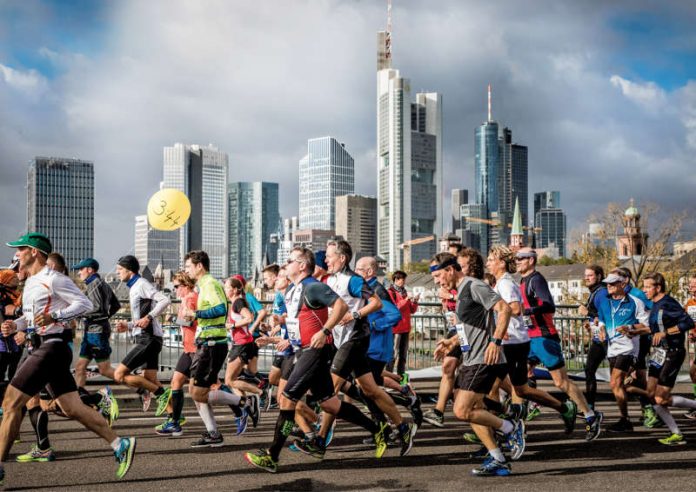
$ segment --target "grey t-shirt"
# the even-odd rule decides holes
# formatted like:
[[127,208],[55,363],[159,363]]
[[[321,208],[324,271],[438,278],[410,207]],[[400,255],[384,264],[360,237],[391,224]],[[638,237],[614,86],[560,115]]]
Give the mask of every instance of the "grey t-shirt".
[[[458,332],[460,336],[460,343],[463,342],[462,332],[470,349],[463,351],[462,364],[467,366],[479,364],[484,364],[484,355],[489,343],[489,337],[495,332],[495,324],[492,308],[501,298],[491,287],[481,280],[471,277],[465,277],[458,287],[458,294],[456,308],[456,312],[458,320]],[[506,361],[501,351],[501,356],[498,362],[500,364]]]

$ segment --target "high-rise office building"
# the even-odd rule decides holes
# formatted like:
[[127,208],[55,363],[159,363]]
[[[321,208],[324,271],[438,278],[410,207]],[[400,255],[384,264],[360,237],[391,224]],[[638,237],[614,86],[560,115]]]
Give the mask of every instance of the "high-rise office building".
[[[442,204],[441,190],[442,179],[442,96],[437,93],[420,93],[416,95],[416,103],[411,103],[411,91],[409,79],[401,77],[400,72],[391,66],[391,33],[390,28],[378,33],[377,74],[377,178],[378,254],[387,260],[388,269],[393,270],[400,268],[403,260],[403,253],[400,245],[416,239],[441,235],[442,222],[441,218]],[[412,246],[410,252],[412,262],[428,258],[437,250],[437,240],[433,240]]]
[[486,215],[499,210],[500,199],[499,194],[500,172],[499,131],[498,123],[492,119],[491,102],[491,90],[489,84],[488,89],[488,119],[475,130],[475,181],[476,203],[483,205],[486,209]]
[[278,184],[266,182],[230,182],[228,190],[229,216],[229,264],[228,271],[232,274],[240,273],[247,278],[251,277],[255,271],[260,271],[265,262],[272,263],[276,261],[275,251],[277,247],[270,244],[271,235],[278,233],[280,226],[279,201]]
[[461,229],[461,205],[468,204],[468,190],[464,189],[453,189],[451,193],[451,232],[456,234],[458,229]]
[[465,246],[478,249],[485,258],[488,254],[489,234],[489,225],[485,222],[487,219],[486,207],[481,204],[463,204],[461,207],[461,232],[462,244]]
[[566,216],[560,208],[541,208],[535,215],[535,248],[557,248],[560,256],[566,256]]
[[51,157],[36,157],[30,164],[27,180],[27,231],[44,233],[50,238],[54,251],[61,253],[64,257],[68,266],[74,265],[81,260],[94,255],[94,168],[92,162],[74,159]]
[[548,209],[553,208],[561,208],[560,197],[560,191],[546,191],[534,193],[534,217],[541,209],[546,208]]
[[512,131],[507,127],[502,130],[502,134],[499,140],[500,172],[498,189],[499,195],[499,211],[512,218],[514,210],[515,201],[519,200],[522,222],[524,226],[528,225],[528,147],[521,145],[512,142]]
[[335,226],[335,197],[354,193],[354,160],[345,148],[345,144],[339,143],[334,137],[322,137],[308,140],[307,149],[307,155],[300,160],[299,167],[299,221],[303,228],[314,229],[333,230]]
[[177,231],[161,231],[149,227],[147,215],[135,216],[135,241],[134,254],[142,267],[148,266],[152,272],[161,264],[162,268],[174,271],[179,269],[180,265],[180,260],[178,252],[179,240],[179,235]]
[[345,238],[351,243],[355,259],[365,256],[375,256],[377,247],[376,240],[377,204],[376,198],[358,195],[345,195],[336,197],[336,234]]
[[228,267],[227,243],[228,239],[228,192],[227,188],[228,176],[228,155],[212,145],[204,146],[177,143],[171,147],[163,147],[164,172],[163,187],[181,190],[187,195],[191,203],[191,215],[188,221],[179,231],[179,257],[181,262],[188,250],[201,249],[208,253],[211,263],[211,273],[217,278],[227,277]]

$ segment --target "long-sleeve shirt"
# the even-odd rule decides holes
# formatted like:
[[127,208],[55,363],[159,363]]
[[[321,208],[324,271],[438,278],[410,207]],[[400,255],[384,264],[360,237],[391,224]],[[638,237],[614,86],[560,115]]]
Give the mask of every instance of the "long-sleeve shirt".
[[[143,331],[155,336],[162,337],[163,333],[159,316],[164,313],[171,301],[150,282],[138,275],[136,275],[129,280],[127,284],[130,290],[129,295],[132,320],[128,327],[132,329],[133,335],[140,335]],[[141,328],[134,325],[134,322],[142,318],[147,315],[151,315],[152,319],[149,325],[145,328]]]
[[[686,332],[694,328],[695,325],[693,320],[685,310],[675,299],[667,294],[658,301],[654,302],[649,317],[649,324],[652,333],[665,332],[665,337],[660,344],[664,348],[671,349],[684,348]],[[670,334],[666,331],[675,327],[679,328],[679,332],[674,334]]]
[[81,318],[85,332],[94,333],[102,333],[108,336],[110,332],[109,320],[111,307],[115,294],[106,282],[104,282],[98,274],[95,274],[86,280],[87,287],[86,291],[86,295],[93,304],[93,308],[82,315]]
[[[22,305],[23,315],[16,320],[17,329],[21,331],[34,328],[37,334],[43,336],[48,335],[61,334],[68,329],[67,322],[80,316],[93,308],[93,304],[80,290],[70,278],[45,266],[41,271],[29,277],[26,281],[22,298]],[[34,318],[39,313],[50,314],[56,322],[47,325],[41,326],[34,326]]]
[[526,277],[522,277],[520,286],[522,295],[524,320],[528,328],[530,338],[541,337],[553,337],[557,336],[557,331],[553,322],[553,315],[555,312],[555,304],[546,280],[538,271],[535,271]]

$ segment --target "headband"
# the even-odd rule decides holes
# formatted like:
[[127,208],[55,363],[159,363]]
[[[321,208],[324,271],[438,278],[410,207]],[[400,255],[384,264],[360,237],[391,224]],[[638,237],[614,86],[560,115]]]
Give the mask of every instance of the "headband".
[[450,258],[441,263],[437,265],[431,265],[429,268],[430,272],[432,273],[439,270],[452,266],[457,265],[457,262],[455,258]]

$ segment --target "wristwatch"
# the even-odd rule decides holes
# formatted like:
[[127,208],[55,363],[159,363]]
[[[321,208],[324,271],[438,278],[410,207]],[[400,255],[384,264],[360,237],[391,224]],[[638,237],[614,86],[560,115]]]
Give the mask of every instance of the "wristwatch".
[[491,336],[490,338],[489,336],[489,342],[492,342],[496,344],[494,345],[501,346],[502,344],[502,342],[503,340],[499,338],[495,338]]
[[358,320],[362,317],[361,316],[359,312],[360,311],[355,311],[351,313],[354,320]]
[[328,328],[324,328],[323,327],[322,332],[325,336],[330,336],[331,334],[331,330],[327,329]]

